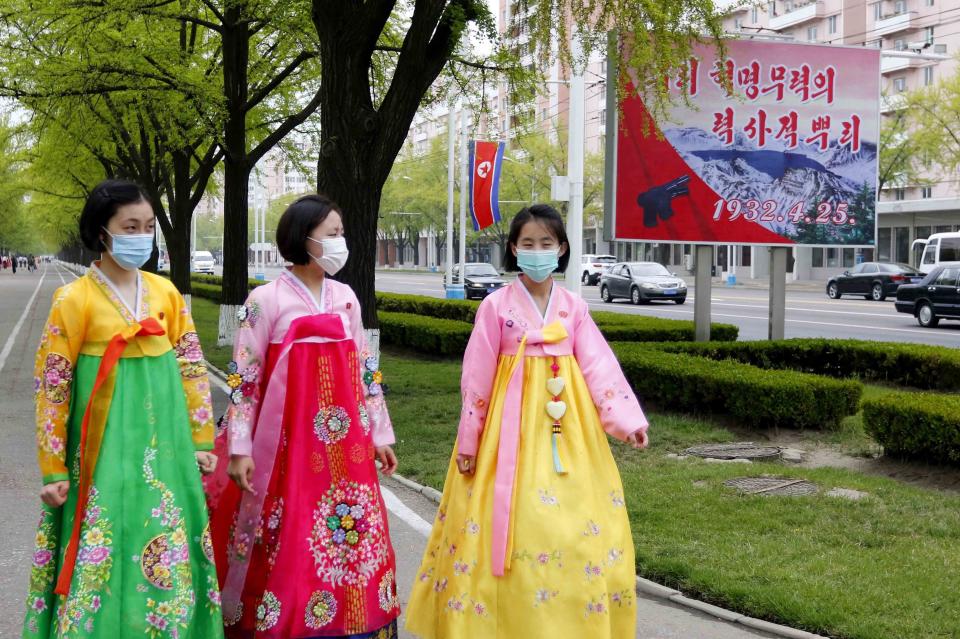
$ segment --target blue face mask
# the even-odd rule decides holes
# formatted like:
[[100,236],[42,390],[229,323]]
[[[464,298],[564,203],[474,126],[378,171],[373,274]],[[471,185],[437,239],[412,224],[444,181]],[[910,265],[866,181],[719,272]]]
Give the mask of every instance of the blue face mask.
[[143,266],[152,254],[154,238],[154,234],[113,235],[104,228],[105,232],[112,238],[111,247],[108,252],[117,264],[125,270],[136,270]]
[[559,263],[559,249],[537,250],[533,250],[517,249],[517,264],[524,274],[529,277],[534,281],[538,283],[545,281],[558,267]]

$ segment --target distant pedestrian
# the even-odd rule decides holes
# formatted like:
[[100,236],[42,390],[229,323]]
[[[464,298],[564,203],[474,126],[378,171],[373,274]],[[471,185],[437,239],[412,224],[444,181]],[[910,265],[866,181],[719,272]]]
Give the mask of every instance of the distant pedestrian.
[[103,253],[84,276],[57,290],[39,346],[35,372],[38,455],[44,483],[40,496],[44,504],[33,557],[23,638],[125,639],[135,637],[194,639],[222,638],[219,594],[200,475],[214,470],[212,405],[206,369],[194,325],[183,298],[168,280],[139,270],[149,257],[154,243],[155,215],[140,187],[127,181],[108,180],[93,189],[80,216],[80,236],[87,249]]
[[555,283],[551,273],[565,270],[569,246],[561,215],[550,206],[541,204],[520,210],[511,223],[505,267],[523,272],[515,282],[489,295],[479,307],[463,362],[462,393],[463,403],[456,448],[450,462],[437,518],[413,586],[406,619],[407,629],[423,639],[562,637],[621,639],[635,636],[636,619],[634,550],[621,480],[607,438],[607,433],[638,448],[647,447],[647,421],[615,357],[591,317],[586,302]]

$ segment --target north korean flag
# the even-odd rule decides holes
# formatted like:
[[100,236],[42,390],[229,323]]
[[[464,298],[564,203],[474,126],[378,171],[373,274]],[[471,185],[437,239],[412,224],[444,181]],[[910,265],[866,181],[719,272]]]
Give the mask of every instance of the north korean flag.
[[501,221],[501,217],[498,203],[500,176],[504,150],[504,142],[489,142],[476,140],[471,142],[469,162],[471,168],[470,181],[470,208],[475,232]]

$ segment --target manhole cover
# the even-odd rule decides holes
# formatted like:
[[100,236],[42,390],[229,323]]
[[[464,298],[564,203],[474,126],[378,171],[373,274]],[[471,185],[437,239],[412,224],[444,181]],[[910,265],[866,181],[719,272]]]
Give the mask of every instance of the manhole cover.
[[735,443],[713,444],[698,445],[686,449],[685,454],[706,458],[721,459],[771,459],[780,457],[780,448],[772,446],[764,446],[749,442],[737,442]]
[[801,479],[777,477],[743,477],[728,480],[723,483],[727,486],[739,490],[742,494],[757,495],[803,496],[815,494],[817,490],[816,485],[806,480]]

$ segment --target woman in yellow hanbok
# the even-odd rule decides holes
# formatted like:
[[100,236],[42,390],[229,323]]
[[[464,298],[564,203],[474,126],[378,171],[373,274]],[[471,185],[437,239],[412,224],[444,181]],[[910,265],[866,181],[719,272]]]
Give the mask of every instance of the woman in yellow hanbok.
[[425,639],[536,637],[590,639],[623,638],[635,636],[634,553],[621,482],[607,439],[607,433],[641,448],[647,446],[646,419],[613,354],[592,319],[584,300],[555,285],[550,273],[566,268],[567,240],[561,216],[548,205],[536,205],[520,211],[511,224],[507,268],[524,271],[517,281],[486,298],[479,308],[463,362],[462,411],[455,454],[451,460],[438,513],[414,586],[407,614],[407,629]]

